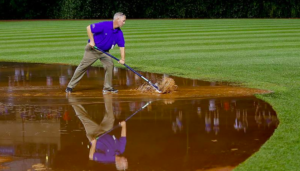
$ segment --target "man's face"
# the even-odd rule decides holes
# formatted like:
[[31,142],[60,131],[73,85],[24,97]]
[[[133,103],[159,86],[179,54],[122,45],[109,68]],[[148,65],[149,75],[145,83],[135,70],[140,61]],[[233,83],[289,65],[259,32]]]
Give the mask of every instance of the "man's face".
[[121,27],[124,25],[126,20],[126,16],[121,16],[123,17],[119,17],[118,20],[118,26]]

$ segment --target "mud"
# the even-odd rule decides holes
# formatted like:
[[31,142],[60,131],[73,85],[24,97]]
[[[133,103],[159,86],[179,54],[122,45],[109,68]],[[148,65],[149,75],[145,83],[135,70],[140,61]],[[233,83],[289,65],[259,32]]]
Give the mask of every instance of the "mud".
[[[161,79],[157,81],[156,85],[151,85],[147,82],[143,84],[139,87],[136,89],[146,94],[147,93],[153,93],[168,94],[172,93],[178,89],[178,87],[175,83],[174,79],[173,79],[169,77],[162,77]],[[156,86],[157,84],[158,90],[153,86]],[[159,90],[159,92],[157,91]]]
[[118,139],[121,133],[118,123],[127,119],[127,141],[124,154],[119,155],[124,157],[128,163],[128,170],[231,170],[256,152],[273,133],[279,123],[276,114],[270,105],[252,96],[258,93],[268,93],[268,91],[231,86],[227,83],[219,82],[207,82],[149,73],[141,73],[154,83],[163,77],[173,78],[179,88],[168,94],[146,93],[135,90],[145,82],[128,70],[115,68],[113,84],[119,90],[119,94],[102,94],[102,89],[104,72],[102,68],[91,67],[72,94],[67,96],[64,91],[76,67],[63,65],[0,63],[0,170],[9,170],[116,170],[115,164],[110,162],[105,164],[89,160],[90,137],[91,125],[98,126],[109,120],[112,130],[103,134],[114,135]]

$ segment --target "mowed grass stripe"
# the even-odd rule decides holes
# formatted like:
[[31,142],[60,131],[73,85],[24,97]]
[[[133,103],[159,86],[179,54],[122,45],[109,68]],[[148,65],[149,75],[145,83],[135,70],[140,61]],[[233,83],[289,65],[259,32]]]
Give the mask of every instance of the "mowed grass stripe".
[[[263,51],[264,53],[268,53],[272,54],[277,51],[284,50],[286,51],[291,50],[296,50],[299,52],[297,48],[298,48],[299,45],[287,46],[283,46],[279,45],[281,46],[276,46],[256,47],[235,48],[233,48],[229,47],[228,49],[220,48],[204,48],[199,50],[199,48],[195,47],[182,47],[179,49],[174,49],[176,48],[171,49],[161,48],[157,48],[144,51],[128,51],[127,55],[133,58],[136,56],[141,56],[145,58],[154,59],[152,60],[157,60],[154,55],[158,53],[161,57],[170,56],[170,54],[175,54],[173,53],[181,54],[183,59],[185,57],[190,53],[188,52],[194,52],[200,54],[205,52],[212,53],[216,51],[219,53],[233,53],[237,52],[241,55],[244,53],[251,53],[255,50],[256,51]],[[201,57],[199,54],[199,59]],[[172,60],[172,59],[173,58],[169,59]],[[151,65],[151,63],[148,64]]]
[[[152,32],[157,32],[152,30],[160,30],[158,31],[167,30],[179,30],[177,31],[183,30],[187,30],[192,31],[196,29],[199,30],[200,28],[203,29],[209,29],[213,31],[219,31],[226,30],[231,31],[244,29],[242,30],[249,30],[249,27],[244,26],[244,27],[229,26],[225,27],[217,28],[207,27],[205,24],[204,26],[200,24],[201,27],[193,26],[190,27],[185,25],[184,27],[172,27],[172,25],[168,25],[162,28],[157,28],[157,26],[155,26],[147,25],[147,29],[144,29],[140,27],[138,29],[140,33],[143,33],[143,31],[151,33]],[[12,33],[10,34],[5,34],[9,36],[14,36],[14,35],[18,36],[23,34],[26,33],[37,34],[37,30],[42,34],[47,34],[50,32],[57,32],[56,34],[60,33],[61,30],[65,30],[70,32],[65,34],[70,34],[78,32],[85,31],[85,27],[81,27],[83,26],[79,24],[78,29],[74,29],[74,27],[68,28],[67,29],[59,27],[50,27],[52,28],[46,27],[41,27],[37,26],[33,27],[34,31],[31,29],[26,30],[22,30],[23,33],[20,33],[20,28],[15,29],[3,30],[1,30],[7,33]],[[251,25],[251,29],[254,30],[259,29],[257,30],[265,29],[263,30],[268,30],[267,28],[284,30],[289,29],[290,29],[296,26],[300,26],[300,25],[290,26],[284,26],[280,25],[276,26],[270,26],[264,25],[266,26],[256,25]],[[126,28],[122,28],[130,34],[131,32],[136,33],[137,28],[133,29],[133,31],[131,31],[132,29],[124,27]],[[230,28],[235,28],[233,29],[228,29]]]
[[208,25],[201,25],[201,24],[198,26],[187,26],[184,24],[179,26],[177,25],[168,25],[164,27],[160,27],[148,25],[143,25],[138,27],[134,27],[130,28],[131,27],[124,26],[123,30],[126,31],[130,32],[131,30],[135,32],[139,32],[137,30],[143,31],[152,30],[160,30],[162,31],[168,29],[174,29],[191,28],[192,30],[199,29],[203,29],[222,30],[229,30],[233,29],[235,30],[239,30],[243,29],[248,30],[249,28],[254,29],[277,29],[275,28],[281,29],[298,28],[300,25],[298,24],[285,26],[279,25],[275,26],[277,25],[260,26],[258,25],[254,26],[254,25],[249,26],[249,25],[244,26],[240,26],[240,24],[238,27],[234,26],[229,26],[219,27]]
[[[178,42],[171,44],[159,43],[147,45],[138,44],[134,45],[130,45],[129,48],[141,47],[141,50],[135,51],[136,53],[140,51],[144,53],[146,52],[150,54],[154,51],[163,51],[173,53],[189,50],[191,51],[196,50],[200,52],[202,51],[213,50],[224,51],[229,52],[227,51],[246,50],[270,49],[283,49],[296,47],[300,47],[300,42],[295,41],[291,42],[284,42],[284,46],[282,41],[278,42],[274,42],[266,41],[268,43],[259,43],[255,42],[251,43],[247,42],[243,43],[239,43],[233,42],[234,44],[219,43],[217,46],[216,43],[202,43],[201,45],[198,41],[194,43],[190,42]],[[20,48],[8,48],[0,50],[0,55],[16,55],[19,53],[32,53],[45,52],[52,51],[54,47],[58,51],[67,49],[72,50],[82,49],[83,43],[79,42],[77,47],[75,43],[71,46],[65,46],[63,45],[59,46],[55,44],[48,45],[32,46],[28,46],[24,48],[20,47]]]
[[197,45],[201,46],[212,45],[219,45],[223,46],[224,44],[228,46],[232,46],[235,45],[239,46],[243,46],[243,44],[250,44],[248,45],[256,44],[261,45],[265,44],[267,45],[269,44],[276,45],[276,43],[281,44],[284,42],[289,43],[299,43],[299,39],[297,37],[293,37],[287,38],[286,37],[282,38],[274,37],[272,37],[267,39],[265,38],[259,38],[239,39],[231,39],[227,40],[221,39],[206,40],[199,38],[201,39],[192,39],[188,40],[184,39],[172,40],[150,41],[144,41],[130,42],[129,47],[150,47],[165,46],[172,45],[175,47],[182,45],[191,45],[189,46]]
[[21,36],[23,40],[24,39],[31,39],[46,38],[54,38],[52,39],[59,38],[66,38],[70,37],[68,38],[81,37],[85,37],[84,34],[77,34],[79,35],[73,34],[75,35],[69,34],[70,35],[66,34],[58,34],[52,33],[55,34],[51,36],[51,34],[47,35],[36,35],[26,36],[28,35],[20,36],[4,37],[1,38],[1,40],[12,40],[16,39],[16,40],[20,39]]
[[[154,60],[160,60],[155,58],[159,56],[164,57],[164,59],[167,59],[167,56],[171,56],[174,54],[181,56],[184,60],[188,55],[197,53],[200,58],[207,53],[210,54],[217,55],[233,54],[231,53],[238,54],[243,57],[243,53],[249,53],[254,55],[253,49],[258,52],[262,53],[271,54],[275,54],[283,50],[290,51],[295,51],[299,54],[298,46],[296,45],[294,46],[288,46],[284,47],[280,46],[276,47],[268,47],[271,49],[267,49],[262,47],[255,49],[255,47],[244,48],[244,50],[239,50],[242,48],[232,48],[228,49],[220,48],[216,48],[204,49],[200,50],[196,47],[190,48],[187,47],[175,50],[170,48],[166,49],[166,48],[157,49],[145,51],[128,51],[127,55],[132,57],[130,58],[139,57],[148,58]],[[13,58],[17,58],[14,56],[24,57],[21,55],[41,55],[47,57],[48,54],[73,53],[80,55],[83,55],[83,47],[75,46],[71,48],[65,47],[58,48],[54,51],[50,48],[46,49],[42,48],[37,48],[33,50],[29,51],[13,52],[6,52],[0,53],[0,56],[4,59]],[[113,50],[112,54],[117,55],[118,54],[117,50]],[[170,52],[173,52],[172,55],[170,55]],[[256,55],[260,55],[257,52]]]
[[[298,57],[299,51],[297,48],[290,48],[288,52],[280,50],[273,50],[271,54],[269,50],[263,49],[251,52],[247,51],[243,51],[249,53],[242,53],[238,51],[231,52],[229,53],[225,53],[221,51],[202,51],[204,52],[191,51],[176,53],[169,55],[165,52],[157,53],[150,56],[146,54],[139,56],[138,53],[132,52],[131,51],[130,55],[134,55],[134,57],[139,57],[139,62],[144,62],[146,61],[151,63],[151,61],[155,62],[158,61],[160,62],[166,60],[186,60],[193,63],[197,61],[197,59],[201,58],[201,63],[208,61],[209,62],[220,63],[218,62],[234,65],[240,65],[242,62],[246,65],[253,63],[258,63],[267,64],[271,59],[272,64],[277,63],[296,65],[295,63],[291,63],[287,60],[281,60],[286,58],[292,60]],[[237,62],[232,63],[232,55],[235,55]],[[261,62],[261,57],[269,59]],[[167,63],[163,64],[172,66],[174,63]],[[153,58],[158,58],[154,61]],[[248,63],[244,63],[245,60]],[[131,60],[133,59],[128,59]]]
[[[270,38],[274,39],[279,38],[277,39],[292,38],[290,37],[297,38],[300,34],[300,32],[291,33],[291,32],[284,33],[280,32],[280,33],[270,33],[248,34],[238,34],[234,33],[221,35],[204,35],[192,36],[192,37],[188,34],[178,36],[174,36],[170,37],[169,35],[165,35],[165,34],[157,37],[153,37],[149,36],[140,38],[138,39],[125,36],[126,40],[125,39],[126,44],[128,43],[141,42],[145,41],[149,42],[166,41],[172,41],[193,40],[198,40],[202,41],[211,40],[230,41],[233,39],[238,40],[243,39],[247,40],[252,39],[263,39],[265,38],[270,39]],[[56,43],[57,42],[61,42],[62,40],[69,41],[87,41],[88,37],[86,36],[78,37],[74,35],[74,37],[49,37],[45,38],[29,39],[18,39],[0,40],[0,43],[4,43],[1,45],[8,45],[16,43],[16,44],[33,43],[46,42],[44,41]]]
[[[223,41],[225,40],[219,40],[222,42],[202,42],[194,41],[170,42],[167,44],[164,42],[156,42],[155,44],[141,43],[132,43],[127,46],[127,53],[132,53],[139,55],[139,53],[147,53],[150,58],[152,54],[159,52],[172,53],[177,53],[189,51],[202,53],[208,51],[215,50],[225,52],[230,52],[238,50],[242,51],[256,50],[263,49],[277,49],[296,48],[299,46],[300,42],[296,39],[282,41],[282,40],[276,42],[276,41],[267,40],[258,42],[246,40],[242,42],[237,42],[233,40]],[[49,52],[53,51],[54,48],[56,52],[57,51],[63,51],[67,49],[67,51],[72,50],[79,51],[83,49],[86,43],[81,41],[73,41],[71,46],[66,46],[64,42],[50,44],[46,41],[44,45],[39,42],[36,44],[24,46],[20,46],[17,48],[14,46],[0,46],[0,55],[17,55],[21,53],[32,54],[36,53]]]
[[298,36],[300,36],[300,33],[297,34],[293,34],[289,35],[285,34],[279,36],[267,35],[253,35],[241,36],[237,35],[231,36],[217,36],[219,37],[213,36],[215,37],[209,36],[203,36],[199,37],[195,36],[191,38],[192,37],[184,36],[168,38],[166,37],[158,38],[154,38],[152,39],[148,38],[138,39],[140,40],[132,39],[126,40],[126,44],[134,45],[137,44],[143,44],[164,43],[169,44],[181,42],[199,42],[199,44],[208,43],[217,43],[215,44],[222,43],[226,43],[231,44],[247,42],[251,43],[252,42],[256,42],[279,41],[298,41],[297,35]]
[[175,36],[188,36],[188,35],[192,37],[195,36],[202,36],[200,35],[207,36],[211,36],[213,37],[215,35],[226,35],[233,34],[231,35],[239,34],[243,35],[248,34],[248,35],[255,34],[264,34],[275,33],[273,34],[280,33],[280,34],[287,33],[299,33],[299,29],[293,29],[295,30],[281,31],[274,30],[272,31],[257,31],[249,32],[251,31],[245,32],[208,32],[196,32],[172,33],[158,34],[154,34],[134,35],[125,35],[125,37],[134,38],[141,38],[148,37],[146,38],[166,36],[172,37]]
[[[242,35],[240,36],[253,35],[260,35],[269,34],[267,35],[274,34],[289,34],[293,33],[297,34],[299,33],[299,29],[295,29],[297,30],[281,31],[267,31],[247,32],[217,32],[213,33],[209,32],[187,32],[173,33],[155,34],[133,35],[129,35],[125,34],[124,37],[127,38],[131,39],[136,38],[156,38],[167,37],[165,38],[171,37],[175,37],[184,36],[193,38],[195,36],[211,36],[212,38],[218,36],[226,36],[230,35],[235,36]],[[21,36],[22,38],[21,40],[19,35],[19,37],[12,38],[14,37],[2,38],[0,41],[4,41],[16,40],[20,41],[24,40],[33,39],[45,38],[47,39],[66,38],[83,37],[87,38],[87,36],[83,34],[81,34],[75,35],[77,34],[66,36],[67,35],[54,34],[52,37],[51,35],[45,36],[38,35],[34,36]],[[127,40],[128,39],[124,40],[127,41]]]
[[[214,32],[212,31],[218,32],[227,31],[225,32],[232,31],[255,31],[266,30],[264,31],[273,30],[271,31],[278,30],[292,30],[295,28],[293,27],[276,27],[276,29],[272,28],[247,28],[231,29],[225,28],[219,29],[205,28],[201,28],[201,29],[197,27],[192,28],[188,27],[188,28],[184,27],[178,28],[171,28],[165,27],[167,28],[159,30],[157,29],[138,29],[138,34],[142,34],[149,33],[149,34],[156,33],[167,33],[176,32],[180,33],[193,32],[209,32],[207,31]],[[33,36],[33,37],[37,35],[42,36],[52,35],[54,34],[61,35],[59,34],[68,35],[82,35],[86,34],[86,29],[74,30],[64,30],[57,28],[51,31],[47,30],[48,31],[42,33],[40,29],[38,35],[36,32],[30,31],[18,31],[16,32],[11,30],[6,32],[6,34],[0,35],[1,38],[25,36]],[[136,34],[137,32],[136,30],[129,30],[123,29],[123,30],[126,34],[127,35]]]
[[[175,30],[173,31],[172,29],[168,30],[155,31],[143,32],[137,32],[132,34],[135,35],[156,35],[174,33],[180,33],[178,34],[185,33],[189,33],[193,34],[198,33],[208,33],[221,34],[233,32],[238,33],[261,33],[274,32],[278,32],[285,31],[283,32],[294,31],[299,31],[300,29],[290,28],[288,29],[255,29],[241,30],[243,29],[237,30],[219,30],[215,29],[191,30],[193,31],[186,30],[179,32]],[[129,33],[125,35],[133,35]]]
[[56,31],[44,33],[36,34],[38,33],[26,33],[18,32],[18,34],[5,34],[4,36],[0,36],[1,40],[3,38],[5,39],[22,37],[24,36],[25,37],[34,37],[38,36],[42,37],[51,36],[51,35],[53,36],[54,34],[59,35],[65,35],[66,37],[66,35],[70,36],[68,35],[77,36],[75,35],[79,36],[86,35],[86,31],[85,34],[83,30],[79,30],[81,31],[74,32],[70,32],[66,31],[62,32],[56,32]]
[[[149,34],[153,35],[160,34],[179,33],[179,34],[186,33],[207,33],[211,32],[220,34],[225,33],[231,32],[238,33],[242,33],[246,32],[250,33],[255,32],[266,32],[273,31],[271,32],[278,31],[278,32],[285,31],[283,32],[292,31],[299,31],[299,29],[295,30],[295,28],[277,28],[275,29],[230,29],[232,30],[224,29],[196,29],[198,30],[192,29],[177,29],[155,30],[144,31],[144,32],[139,30],[139,32],[125,32],[127,36],[136,35],[145,35]],[[43,37],[50,37],[56,35],[58,35],[54,37],[65,36],[82,36],[86,35],[86,30],[81,30],[77,32],[59,31],[61,32],[48,32],[39,34],[35,33],[27,34],[20,32],[16,34],[8,34],[0,35],[0,38],[6,40],[16,38],[16,39],[20,37],[20,36],[24,38],[33,38],[38,37],[36,38]]]
[[[200,26],[209,28],[213,27],[230,28],[228,27],[242,28],[246,28],[250,23],[252,28],[259,27],[286,27],[281,24],[277,24],[277,20],[263,20],[259,22],[255,21],[249,21],[245,22],[240,20],[233,21],[233,24],[228,24],[228,20],[190,20],[168,21],[164,23],[164,21],[150,22],[145,21],[141,20],[135,21],[137,20],[129,20],[127,25],[125,25],[124,29],[132,29],[136,30],[138,28],[142,29],[143,26],[148,28],[155,29],[170,28],[170,26],[174,26],[175,28],[179,26],[190,27],[196,27]],[[104,21],[102,20],[85,20],[83,21],[66,21],[43,21],[45,22],[40,21],[36,22],[34,21],[19,23],[15,22],[14,24],[10,23],[12,25],[10,30],[15,31],[19,31],[22,27],[24,31],[27,28],[38,28],[42,31],[51,31],[51,28],[58,28],[62,29],[67,28],[70,30],[80,30],[90,24],[97,22]],[[282,21],[290,26],[299,26],[299,22],[298,24],[297,21]],[[27,27],[24,29],[23,24]],[[245,23],[245,25],[241,24]],[[2,29],[5,30],[7,29]]]
[[254,25],[257,26],[266,26],[271,25],[278,26],[287,24],[290,25],[296,24],[294,25],[299,25],[299,22],[295,20],[285,20],[278,22],[278,20],[270,19],[271,20],[266,19],[258,20],[246,20],[248,21],[243,20],[235,19],[237,20],[215,19],[199,20],[195,19],[197,20],[157,20],[153,21],[145,20],[129,20],[127,21],[128,25],[127,27],[136,28],[137,26],[142,27],[140,26],[150,25],[159,27],[162,26],[174,25],[178,26],[191,25],[195,25],[199,24],[209,26],[209,27],[216,26],[222,27],[233,26],[239,26],[237,27],[244,26]]
[[[145,57],[144,55],[138,55],[136,54],[132,57],[139,58],[138,62],[135,62],[135,64],[131,64],[133,67],[142,65],[145,63],[152,63],[161,64],[161,61],[170,60],[174,63],[164,63],[164,67],[168,68],[168,67],[172,68],[176,66],[180,67],[183,64],[192,68],[194,64],[200,57],[202,58],[201,62],[205,67],[205,64],[211,65],[212,62],[215,63],[217,62],[216,67],[220,67],[221,64],[223,68],[226,65],[233,67],[236,66],[244,65],[246,66],[254,64],[258,64],[264,67],[263,65],[269,62],[262,62],[258,59],[268,56],[269,59],[271,59],[273,64],[279,64],[296,65],[294,64],[282,59],[286,59],[285,55],[293,59],[297,59],[299,52],[295,53],[296,48],[288,50],[289,53],[286,53],[281,50],[274,55],[274,53],[270,53],[266,50],[258,50],[254,52],[250,53],[242,53],[235,51],[231,53],[225,53],[218,51],[213,52],[209,51],[200,53],[191,51],[187,52],[177,53],[170,55],[166,53],[155,54],[151,55],[152,58]],[[21,61],[26,61],[26,58],[40,59],[44,62],[48,62],[53,61],[60,63],[67,59],[73,64],[78,64],[81,60],[83,54],[81,50],[79,54],[78,51],[69,51],[44,51],[42,57],[40,53],[32,54],[19,54]],[[239,62],[232,63],[232,57],[234,54]],[[0,60],[9,60],[9,58],[4,58],[0,58]],[[132,62],[132,58],[127,60]],[[155,60],[151,59],[153,58],[158,58]],[[97,63],[98,66],[101,63]],[[201,67],[201,71],[204,69]],[[12,59],[11,61],[16,61]]]
[[[251,36],[246,38],[237,36],[236,37],[216,38],[217,37],[212,38],[208,37],[205,39],[201,37],[195,37],[188,39],[179,38],[177,37],[172,39],[168,38],[160,39],[159,41],[154,39],[154,40],[149,39],[147,40],[132,41],[134,40],[126,40],[126,44],[129,44],[130,49],[135,46],[146,46],[152,47],[158,45],[166,46],[167,45],[178,45],[185,44],[196,45],[194,44],[201,45],[222,45],[226,43],[226,45],[244,44],[248,44],[255,43],[259,42],[259,44],[273,42],[298,42],[299,38],[295,35],[285,36],[286,35],[278,36],[271,36],[265,37],[261,36],[255,37]],[[83,42],[87,42],[87,38],[71,38],[73,39],[65,38],[64,43],[59,39],[52,38],[54,39],[36,39],[17,41],[12,40],[8,42],[3,41],[3,45],[0,48],[16,48],[13,46],[19,46],[19,49],[26,48],[34,47],[38,45],[39,47],[51,46],[64,45],[68,43],[73,45],[74,44],[82,44]],[[30,44],[24,47],[23,45],[25,42]]]

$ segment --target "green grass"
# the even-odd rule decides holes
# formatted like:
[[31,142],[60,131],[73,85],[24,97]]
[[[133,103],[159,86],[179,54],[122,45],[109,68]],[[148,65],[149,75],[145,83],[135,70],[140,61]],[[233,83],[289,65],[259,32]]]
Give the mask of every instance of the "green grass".
[[[169,74],[183,77],[206,80],[230,81],[249,87],[271,90],[275,92],[267,95],[258,95],[258,97],[270,103],[276,111],[280,120],[280,124],[272,137],[263,145],[259,151],[239,166],[235,170],[298,170],[300,166],[300,128],[300,105],[299,101],[300,93],[300,20],[296,19],[234,19],[212,20],[132,20],[128,19],[123,29],[126,41],[126,63],[137,70]],[[63,63],[78,65],[82,58],[87,39],[86,26],[97,20],[87,20],[73,21],[33,21],[11,22],[0,22],[0,61],[56,63]],[[117,47],[110,53],[119,58],[119,51]],[[100,65],[99,61],[96,65]]]

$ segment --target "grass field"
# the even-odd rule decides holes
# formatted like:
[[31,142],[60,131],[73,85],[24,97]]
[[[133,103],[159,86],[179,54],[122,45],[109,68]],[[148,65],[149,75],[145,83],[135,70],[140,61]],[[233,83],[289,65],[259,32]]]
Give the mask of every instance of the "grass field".
[[[165,73],[178,76],[206,80],[221,80],[235,82],[244,86],[270,90],[275,92],[267,95],[258,95],[258,97],[270,103],[276,111],[280,120],[280,125],[267,143],[263,145],[261,149],[238,167],[234,170],[300,170],[300,101],[300,19],[254,19],[190,20],[132,20],[128,19],[123,29],[126,41],[126,63],[134,69],[159,73]],[[99,21],[93,20],[85,20],[79,21],[71,20],[69,21],[34,21],[0,22],[0,61],[8,61],[50,63],[62,63],[78,65],[82,58],[87,40],[86,25]],[[119,58],[119,51],[117,47],[110,53]],[[101,65],[98,61],[96,65]]]

